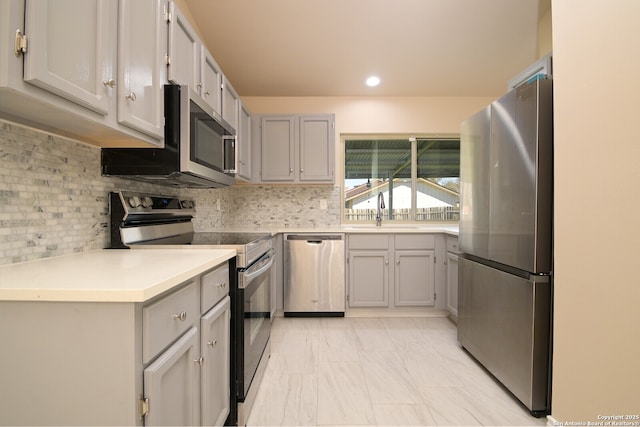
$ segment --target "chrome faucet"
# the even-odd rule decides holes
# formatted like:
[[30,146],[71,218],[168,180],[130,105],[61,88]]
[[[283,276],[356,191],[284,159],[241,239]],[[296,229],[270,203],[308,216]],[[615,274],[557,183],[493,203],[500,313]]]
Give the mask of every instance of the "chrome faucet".
[[379,192],[377,200],[377,211],[376,222],[376,226],[381,226],[382,218],[382,210],[385,209],[384,197],[382,192]]

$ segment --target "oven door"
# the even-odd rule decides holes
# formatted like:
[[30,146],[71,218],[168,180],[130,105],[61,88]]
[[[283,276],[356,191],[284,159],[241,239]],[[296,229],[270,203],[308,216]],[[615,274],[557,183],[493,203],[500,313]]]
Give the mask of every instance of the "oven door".
[[238,398],[240,402],[244,401],[253,380],[269,339],[271,323],[270,317],[271,271],[273,264],[273,251],[269,251],[246,269],[239,269],[238,280],[238,297],[236,303],[236,307],[239,311],[236,318],[239,335],[237,341],[240,347],[237,354],[238,360]]

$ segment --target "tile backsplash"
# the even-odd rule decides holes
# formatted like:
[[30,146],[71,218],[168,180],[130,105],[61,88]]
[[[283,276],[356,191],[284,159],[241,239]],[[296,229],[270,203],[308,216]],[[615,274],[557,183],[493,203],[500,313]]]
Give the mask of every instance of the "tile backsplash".
[[[0,121],[0,265],[103,248],[109,246],[109,223],[108,192],[121,189],[167,195],[179,195],[196,199],[196,212],[194,220],[195,231],[212,231],[224,229],[271,229],[275,227],[324,227],[340,224],[340,188],[328,185],[241,185],[220,189],[177,189],[117,178],[100,176],[100,148],[5,121]],[[323,199],[327,201],[327,210],[320,209],[320,203]]]

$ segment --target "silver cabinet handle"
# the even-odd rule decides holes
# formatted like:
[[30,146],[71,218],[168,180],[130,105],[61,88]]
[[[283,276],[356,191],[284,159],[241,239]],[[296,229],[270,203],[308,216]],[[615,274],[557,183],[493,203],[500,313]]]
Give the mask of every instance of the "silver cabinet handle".
[[195,364],[199,364],[197,365],[202,366],[204,362],[204,358],[203,357],[199,357],[201,358],[195,359],[193,360]]
[[103,81],[103,85],[106,87],[114,88],[116,85],[116,83],[114,79],[109,79],[111,80],[107,80]]
[[213,341],[208,341],[207,344],[213,348],[215,348],[217,344],[217,340],[211,340]]
[[132,101],[135,101],[136,100],[136,96],[135,93],[132,92],[124,98],[129,99]]
[[187,316],[187,313],[184,311],[178,314],[174,314],[173,317],[176,320],[185,321]]

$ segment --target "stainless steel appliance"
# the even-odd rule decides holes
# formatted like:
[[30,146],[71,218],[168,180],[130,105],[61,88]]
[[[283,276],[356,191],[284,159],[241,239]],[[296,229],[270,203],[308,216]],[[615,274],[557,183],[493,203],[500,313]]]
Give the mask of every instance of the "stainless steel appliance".
[[514,89],[463,123],[461,130],[461,195],[460,246],[462,253],[459,264],[459,296],[458,341],[522,402],[537,417],[550,412],[550,369],[552,290],[552,211],[553,165],[552,80],[539,79]]
[[119,191],[110,194],[111,230],[111,248],[147,249],[158,248],[227,248],[236,250],[237,256],[229,265],[237,274],[230,279],[231,313],[231,412],[227,423],[244,425],[253,404],[258,387],[264,374],[270,353],[271,276],[274,260],[272,236],[266,233],[239,233],[217,232],[195,233],[191,220],[195,212],[195,201],[171,196],[157,196]]
[[285,255],[284,316],[303,316],[307,315],[322,316],[344,316],[345,308],[345,269],[344,234],[316,234],[312,235],[298,234],[289,234],[284,237]]
[[228,186],[235,182],[236,162],[236,130],[227,123],[188,86],[164,85],[165,133],[164,148],[105,148],[101,149],[102,174],[106,176],[116,176],[178,187],[210,188]]

